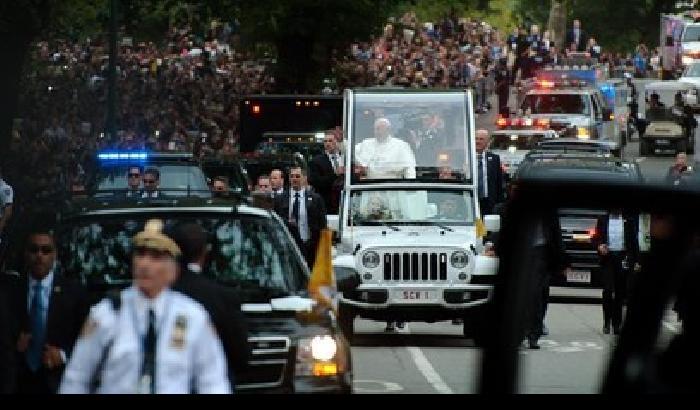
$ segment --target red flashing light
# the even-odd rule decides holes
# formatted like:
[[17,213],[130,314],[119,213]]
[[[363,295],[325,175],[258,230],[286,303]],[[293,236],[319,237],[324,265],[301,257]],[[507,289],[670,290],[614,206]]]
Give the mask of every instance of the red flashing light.
[[538,85],[542,88],[554,88],[555,84],[553,81],[545,80],[540,80],[538,83]]
[[544,118],[540,118],[535,120],[535,125],[536,127],[545,129],[549,128],[550,123],[549,119]]
[[497,119],[496,124],[499,127],[504,127],[508,126],[508,119],[501,116],[500,115]]
[[261,109],[260,105],[256,104],[255,103],[252,107],[252,113],[255,114],[260,114],[261,110]]
[[589,233],[590,237],[595,237],[597,232],[596,233],[596,228],[592,228],[588,230],[588,235]]

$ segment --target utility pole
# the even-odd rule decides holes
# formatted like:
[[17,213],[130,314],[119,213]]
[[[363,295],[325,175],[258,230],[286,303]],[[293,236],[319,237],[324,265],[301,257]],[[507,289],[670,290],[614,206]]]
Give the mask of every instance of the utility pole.
[[116,142],[116,116],[117,82],[117,71],[116,69],[118,56],[117,33],[118,29],[117,18],[118,0],[110,0],[109,40],[109,59],[108,82],[107,116],[106,133],[108,137],[108,141],[112,142]]

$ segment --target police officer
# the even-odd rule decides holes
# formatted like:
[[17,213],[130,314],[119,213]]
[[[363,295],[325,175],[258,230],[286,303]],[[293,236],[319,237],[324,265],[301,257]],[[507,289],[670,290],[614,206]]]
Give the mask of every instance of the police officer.
[[150,220],[144,230],[133,238],[134,251],[132,260],[134,284],[115,297],[105,299],[92,308],[75,347],[60,388],[61,393],[133,393],[231,393],[223,348],[206,311],[201,305],[188,297],[169,288],[177,276],[181,250],[173,240],[162,233],[162,221]]
[[507,62],[505,58],[499,60],[495,72],[495,90],[498,97],[498,113],[504,116],[509,116],[508,102],[510,91],[510,77],[507,66]]

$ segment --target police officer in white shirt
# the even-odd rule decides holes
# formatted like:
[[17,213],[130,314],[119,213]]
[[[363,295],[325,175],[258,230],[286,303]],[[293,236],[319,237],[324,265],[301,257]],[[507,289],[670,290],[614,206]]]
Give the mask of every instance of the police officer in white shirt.
[[[177,276],[178,262],[181,252],[176,243],[162,232],[162,221],[150,220],[142,232],[134,237],[133,273],[134,285],[121,292],[118,303],[105,299],[93,307],[81,333],[63,377],[59,393],[88,393],[94,390],[98,393],[160,393],[183,394],[192,392],[201,393],[231,393],[228,377],[226,361],[221,343],[204,308],[192,299],[169,288]],[[99,386],[95,386],[95,380],[99,380]]]
[[2,168],[0,168],[0,246],[2,246],[3,234],[11,216],[12,216],[13,204],[13,196],[14,198],[13,188],[2,179]]
[[366,139],[355,146],[354,158],[361,175],[368,179],[416,179],[416,161],[413,151],[408,143],[391,135],[391,122],[386,118],[378,118],[374,124],[375,137]]

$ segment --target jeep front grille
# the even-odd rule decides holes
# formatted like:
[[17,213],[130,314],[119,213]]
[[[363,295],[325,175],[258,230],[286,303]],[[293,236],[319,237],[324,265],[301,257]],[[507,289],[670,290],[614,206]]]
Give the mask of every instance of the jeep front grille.
[[447,281],[447,253],[413,252],[405,252],[403,253],[385,253],[383,256],[383,272],[385,281],[411,281],[415,282],[422,281]]

